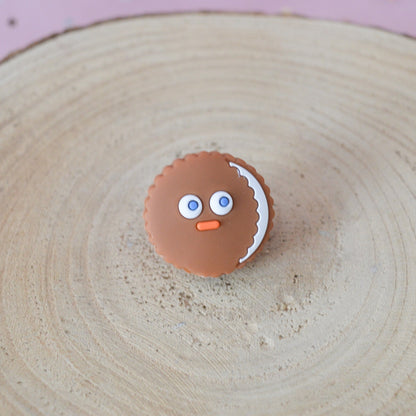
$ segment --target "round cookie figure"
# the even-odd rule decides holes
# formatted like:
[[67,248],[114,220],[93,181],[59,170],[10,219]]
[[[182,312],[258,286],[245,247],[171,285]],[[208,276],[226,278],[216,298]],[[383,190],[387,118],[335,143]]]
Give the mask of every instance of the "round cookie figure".
[[175,160],[172,165],[165,167],[160,175],[155,178],[154,183],[149,189],[145,204],[144,217],[146,230],[155,249],[167,262],[196,275],[216,277],[231,272],[235,269],[243,266],[255,257],[269,237],[274,214],[270,192],[263,179],[254,168],[243,161],[230,155],[217,152],[202,152],[197,154],[190,154],[181,159]]

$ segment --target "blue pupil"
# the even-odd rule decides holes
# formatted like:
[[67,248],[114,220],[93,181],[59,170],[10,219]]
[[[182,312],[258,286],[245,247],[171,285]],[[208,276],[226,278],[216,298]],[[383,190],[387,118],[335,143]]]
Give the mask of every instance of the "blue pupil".
[[194,200],[192,200],[188,203],[188,207],[191,211],[195,211],[198,207],[198,202]]
[[229,203],[229,199],[228,198],[223,196],[223,197],[220,198],[219,203],[222,207],[226,207]]

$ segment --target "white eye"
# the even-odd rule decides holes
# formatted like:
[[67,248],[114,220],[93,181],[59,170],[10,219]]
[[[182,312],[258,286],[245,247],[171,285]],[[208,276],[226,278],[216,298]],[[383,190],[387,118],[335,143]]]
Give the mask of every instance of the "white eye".
[[197,217],[201,214],[202,210],[202,203],[200,199],[195,195],[187,194],[180,199],[178,206],[180,212],[182,216],[188,219],[193,219]]
[[224,191],[217,191],[211,196],[210,201],[210,207],[213,212],[218,215],[225,215],[229,213],[233,207],[233,200],[230,194]]

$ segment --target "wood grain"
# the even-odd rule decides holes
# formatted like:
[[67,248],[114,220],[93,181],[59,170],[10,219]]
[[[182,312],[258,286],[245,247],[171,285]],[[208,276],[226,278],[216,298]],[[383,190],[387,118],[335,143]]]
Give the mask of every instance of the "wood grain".
[[[113,22],[62,35],[0,64],[0,415],[413,415],[416,404],[416,117],[416,41],[379,31],[346,25],[289,18],[208,14],[150,17]],[[174,269],[155,254],[143,229],[142,211],[145,194],[155,175],[176,157],[203,149],[229,152],[255,166],[271,188],[277,214],[270,243],[252,264],[226,277],[204,280]]]

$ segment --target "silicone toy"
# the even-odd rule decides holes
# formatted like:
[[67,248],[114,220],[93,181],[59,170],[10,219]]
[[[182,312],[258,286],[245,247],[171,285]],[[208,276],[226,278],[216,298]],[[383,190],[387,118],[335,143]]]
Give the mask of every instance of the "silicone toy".
[[203,152],[196,154],[190,154],[181,159],[175,160],[172,165],[165,167],[160,175],[155,178],[154,183],[149,189],[145,204],[144,217],[146,230],[155,249],[167,262],[196,275],[216,277],[243,266],[254,258],[268,239],[274,214],[270,192],[263,179],[252,166],[230,155],[216,152]]

